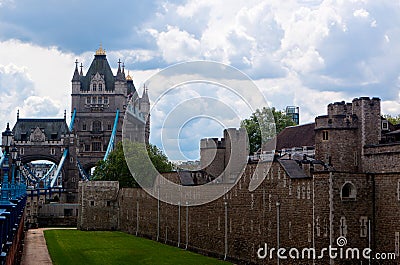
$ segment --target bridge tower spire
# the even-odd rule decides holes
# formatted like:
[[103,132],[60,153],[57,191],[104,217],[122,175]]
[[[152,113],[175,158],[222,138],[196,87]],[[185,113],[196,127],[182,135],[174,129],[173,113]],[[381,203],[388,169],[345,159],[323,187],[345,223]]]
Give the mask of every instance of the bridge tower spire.
[[72,82],[76,81],[80,81],[80,75],[78,69],[78,59],[76,59],[75,64],[75,69],[73,77]]

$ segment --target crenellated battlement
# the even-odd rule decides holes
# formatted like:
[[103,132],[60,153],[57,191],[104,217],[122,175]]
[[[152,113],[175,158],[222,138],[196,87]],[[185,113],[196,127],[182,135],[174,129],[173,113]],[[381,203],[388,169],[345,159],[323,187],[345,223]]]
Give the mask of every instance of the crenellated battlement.
[[356,115],[351,115],[353,114],[347,115],[341,114],[337,114],[335,115],[330,115],[318,116],[315,120],[315,130],[337,129],[349,129],[353,130],[358,128],[358,119]]
[[328,116],[339,115],[348,115],[352,114],[352,103],[347,103],[344,101],[340,101],[342,102],[337,102],[329,104],[327,108],[327,110]]
[[225,149],[225,139],[223,138],[205,138],[200,140],[200,149]]

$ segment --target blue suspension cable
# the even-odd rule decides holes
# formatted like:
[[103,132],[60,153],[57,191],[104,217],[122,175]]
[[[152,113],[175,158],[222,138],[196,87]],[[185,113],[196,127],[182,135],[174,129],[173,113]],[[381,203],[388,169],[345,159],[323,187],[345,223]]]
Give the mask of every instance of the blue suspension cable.
[[119,113],[119,109],[117,109],[116,114],[116,116],[114,122],[112,133],[110,137],[110,140],[105,154],[103,160],[104,162],[108,157],[109,153],[113,150],[115,142],[116,135],[118,123]]

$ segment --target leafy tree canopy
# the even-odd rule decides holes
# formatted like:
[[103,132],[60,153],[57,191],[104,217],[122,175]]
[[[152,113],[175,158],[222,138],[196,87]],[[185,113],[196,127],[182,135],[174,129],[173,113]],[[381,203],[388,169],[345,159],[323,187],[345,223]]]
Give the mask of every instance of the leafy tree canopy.
[[[276,134],[280,133],[283,129],[287,127],[296,125],[290,116],[286,116],[285,111],[276,110],[273,106],[271,109],[264,107],[260,110],[258,108],[249,118],[242,121],[241,123],[241,127],[246,129],[248,134],[250,149],[250,154],[257,152],[261,148],[262,140],[265,142],[273,137],[276,130]],[[275,122],[275,126],[273,126],[272,121],[271,112]],[[262,137],[262,130],[264,135]],[[263,128],[263,130],[260,129]]]
[[[148,178],[147,185],[152,185],[155,175],[151,165],[150,160],[158,172],[162,173],[172,171],[173,167],[172,163],[168,161],[168,159],[163,152],[154,145],[150,144],[145,148],[144,144],[138,143],[124,143],[124,148],[122,142],[118,142],[114,150],[109,155],[106,161],[100,160],[97,164],[92,179],[96,180],[119,181],[120,187],[140,187],[133,176],[132,176],[125,158],[124,151],[128,152],[129,164],[132,167],[138,170],[139,175],[135,176],[141,179],[140,184],[144,184],[143,179]],[[148,159],[149,156],[150,162]]]

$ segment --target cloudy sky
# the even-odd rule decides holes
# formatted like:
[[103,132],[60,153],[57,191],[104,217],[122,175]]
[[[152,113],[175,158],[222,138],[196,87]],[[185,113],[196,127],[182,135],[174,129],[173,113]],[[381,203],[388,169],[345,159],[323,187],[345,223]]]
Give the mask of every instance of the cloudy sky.
[[[0,121],[0,127],[4,128],[6,122],[15,123],[17,109],[20,109],[21,117],[62,117],[64,110],[70,111],[71,80],[76,59],[83,63],[85,70],[89,65],[100,42],[106,50],[111,67],[115,70],[119,57],[124,62],[138,88],[151,75],[172,64],[190,60],[210,60],[231,65],[246,73],[262,91],[269,105],[282,109],[289,105],[300,106],[300,123],[312,122],[316,115],[325,114],[327,103],[344,100],[351,101],[354,97],[373,96],[382,98],[382,112],[395,115],[400,113],[400,2],[391,0],[374,1],[370,0],[289,0],[221,1],[211,0],[163,1],[106,1],[0,0]],[[197,123],[191,119],[182,135],[189,134],[191,126],[198,132],[208,125],[201,118]],[[197,158],[191,143],[186,154],[191,159]],[[190,133],[194,140],[201,137],[199,133]],[[215,123],[214,133],[222,127]],[[161,128],[154,119],[154,129]],[[158,139],[152,139],[159,145]]]

